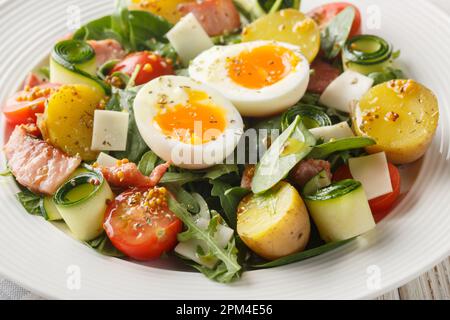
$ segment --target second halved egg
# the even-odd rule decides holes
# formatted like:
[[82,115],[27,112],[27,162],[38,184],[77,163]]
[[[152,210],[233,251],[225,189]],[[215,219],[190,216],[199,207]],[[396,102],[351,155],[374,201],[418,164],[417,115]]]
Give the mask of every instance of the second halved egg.
[[191,78],[207,84],[219,91],[232,102],[243,116],[256,117],[268,116],[282,112],[299,101],[305,93],[309,82],[310,69],[308,60],[302,54],[299,47],[287,43],[271,41],[256,41],[226,46],[216,46],[204,52],[191,62],[189,69],[189,74]]

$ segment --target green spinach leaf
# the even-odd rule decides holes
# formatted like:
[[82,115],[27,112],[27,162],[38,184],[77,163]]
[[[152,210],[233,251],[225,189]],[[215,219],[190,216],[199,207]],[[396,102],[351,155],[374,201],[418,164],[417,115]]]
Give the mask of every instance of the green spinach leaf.
[[159,158],[158,157],[153,151],[147,151],[142,157],[138,164],[138,168],[143,175],[148,176],[152,173],[153,170],[156,166]]
[[16,195],[17,198],[22,205],[29,214],[36,215],[42,215],[41,206],[43,201],[43,197],[40,196],[33,193],[27,189],[24,189]]
[[321,47],[323,51],[326,58],[330,60],[334,59],[341,51],[345,44],[349,36],[353,22],[355,18],[355,10],[353,7],[349,6],[333,18],[326,28],[322,31],[321,36]]
[[133,103],[137,93],[133,90],[124,90],[113,88],[113,93],[111,98],[106,107],[107,110],[120,111],[124,110],[129,112],[129,123],[127,141],[127,146],[125,151],[119,151],[111,152],[111,156],[120,159],[126,158],[133,162],[138,163],[142,157],[149,149],[139,132],[135,119],[133,108]]
[[107,236],[105,232],[103,234],[96,238],[96,239],[85,242],[87,245],[95,250],[99,253],[103,255],[114,257],[124,257],[125,255],[116,248],[113,245],[110,240]]
[[281,258],[270,262],[254,265],[251,267],[258,269],[271,268],[286,265],[293,263],[302,261],[320,255],[338,248],[354,240],[354,238],[347,240],[325,244],[325,245],[308,250]]
[[325,159],[331,155],[335,153],[343,151],[364,148],[376,144],[376,141],[370,138],[366,137],[349,137],[351,138],[346,138],[335,140],[330,142],[315,146],[311,152],[308,156],[308,158],[313,159]]
[[263,156],[260,162],[258,163],[252,183],[252,191],[257,194],[262,193],[270,189],[280,181],[285,178],[293,167],[311,152],[316,143],[314,136],[306,129],[301,120],[301,117],[297,116],[293,122],[272,144],[267,152]]

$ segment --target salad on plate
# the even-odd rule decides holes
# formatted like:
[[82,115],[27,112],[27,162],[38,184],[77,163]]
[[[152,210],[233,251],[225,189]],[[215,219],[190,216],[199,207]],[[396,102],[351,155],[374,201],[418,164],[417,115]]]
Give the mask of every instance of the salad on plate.
[[400,195],[401,177],[399,169],[421,158],[429,147],[438,126],[439,110],[437,99],[431,90],[414,79],[409,79],[396,62],[400,54],[388,40],[372,34],[363,34],[360,8],[348,3],[334,2],[303,13],[300,1],[222,0],[191,1],[187,0],[118,0],[113,13],[90,22],[54,44],[46,64],[37,68],[26,77],[23,87],[2,104],[6,122],[6,137],[3,149],[8,164],[3,176],[12,176],[20,188],[17,198],[28,213],[65,224],[73,237],[102,254],[134,261],[149,261],[170,256],[183,262],[215,281],[227,283],[237,280],[245,271],[282,266],[319,255],[339,247],[372,230],[396,205]]

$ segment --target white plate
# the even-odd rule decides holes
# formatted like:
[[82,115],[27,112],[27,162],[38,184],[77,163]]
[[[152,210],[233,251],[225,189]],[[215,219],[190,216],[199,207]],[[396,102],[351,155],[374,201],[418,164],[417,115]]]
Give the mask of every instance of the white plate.
[[[380,9],[380,29],[369,31],[385,37],[402,50],[401,62],[406,66],[410,75],[431,88],[439,96],[441,113],[440,128],[424,161],[409,169],[418,173],[412,176],[414,185],[391,215],[378,226],[375,231],[337,250],[310,260],[280,268],[245,273],[241,280],[231,285],[222,285],[211,282],[198,273],[176,271],[140,265],[117,259],[104,257],[71,238],[44,220],[26,214],[14,197],[15,188],[11,181],[0,180],[0,273],[43,297],[60,298],[192,299],[293,299],[372,298],[407,282],[445,258],[450,252],[450,199],[448,195],[450,176],[450,125],[448,84],[450,80],[450,43],[449,17],[426,1],[388,0],[356,1],[366,17],[368,10],[374,14]],[[75,8],[68,10],[67,1],[7,1],[0,5],[2,36],[0,43],[1,78],[0,101],[4,101],[18,87],[26,73],[46,55],[54,41],[68,32],[68,16]],[[113,0],[94,1],[77,0],[83,23],[111,12]],[[74,271],[73,266],[80,267],[81,285],[80,290],[70,290],[70,274]],[[305,7],[330,1],[304,0]]]

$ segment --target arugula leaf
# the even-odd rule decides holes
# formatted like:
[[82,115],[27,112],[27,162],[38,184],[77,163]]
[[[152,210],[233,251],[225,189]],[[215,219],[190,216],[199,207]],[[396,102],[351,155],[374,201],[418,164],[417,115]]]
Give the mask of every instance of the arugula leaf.
[[343,151],[364,148],[376,144],[376,141],[370,138],[364,137],[349,137],[351,138],[346,138],[335,140],[330,142],[315,146],[311,152],[308,156],[308,158],[313,159],[325,159],[331,155],[335,153]]
[[334,59],[340,52],[344,46],[349,36],[353,22],[355,18],[356,11],[353,7],[349,6],[333,18],[326,28],[322,31],[321,36],[321,47],[323,51],[326,58],[330,60]]
[[222,207],[228,224],[231,228],[235,229],[237,224],[237,207],[242,198],[250,192],[250,190],[238,187],[233,187],[229,184],[220,180],[219,178],[215,180],[211,180],[210,182],[212,185],[211,195],[219,198]]
[[271,268],[286,265],[293,263],[302,261],[325,253],[331,251],[344,245],[350,242],[356,238],[346,240],[337,242],[330,243],[308,250],[281,258],[270,262],[254,265],[251,267],[258,269]]
[[43,197],[40,196],[33,193],[27,189],[24,189],[16,195],[17,198],[22,205],[29,214],[36,215],[42,215],[41,206],[43,201]]
[[214,180],[219,178],[227,174],[234,173],[238,174],[239,173],[239,169],[237,165],[233,164],[228,165],[226,164],[219,164],[209,169],[204,176],[205,179],[209,179]]
[[101,235],[95,239],[85,242],[85,244],[86,244],[95,250],[99,253],[103,255],[114,257],[124,257],[125,255],[116,248],[113,245],[110,240],[107,236],[106,233],[102,233],[102,235]]
[[267,152],[263,156],[261,160],[256,167],[255,174],[252,183],[252,191],[257,194],[262,193],[270,189],[280,181],[285,178],[293,167],[311,152],[316,143],[314,136],[306,129],[301,120],[301,117],[297,116],[293,122],[272,144]]
[[194,239],[203,241],[208,249],[207,252],[197,252],[205,257],[213,257],[219,260],[216,266],[212,269],[192,263],[191,265],[210,279],[222,283],[228,283],[238,278],[242,269],[237,260],[237,256],[238,252],[236,247],[234,237],[228,244],[224,250],[216,241],[214,237],[220,220],[220,216],[216,215],[211,219],[208,228],[205,230],[199,227],[196,223],[193,216],[181,205],[174,199],[170,197],[169,200],[169,209],[183,222],[187,229],[185,232],[179,234],[178,238],[180,242],[188,241]]
[[185,172],[168,172],[162,177],[161,182],[162,183],[175,183],[181,185],[192,182],[203,180],[203,175],[202,173],[198,173],[187,171],[183,171]]
[[133,103],[137,93],[133,90],[124,90],[113,88],[113,93],[111,98],[106,107],[107,110],[120,111],[124,110],[129,112],[129,123],[127,141],[127,146],[125,151],[119,151],[111,152],[111,156],[120,159],[126,158],[133,162],[137,163],[149,149],[147,145],[141,136],[137,127],[133,110]]
[[191,213],[196,214],[200,213],[200,207],[199,203],[195,197],[190,193],[186,191],[183,187],[177,184],[172,183],[170,184],[164,184],[164,185],[181,205],[187,210]]

